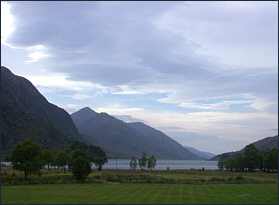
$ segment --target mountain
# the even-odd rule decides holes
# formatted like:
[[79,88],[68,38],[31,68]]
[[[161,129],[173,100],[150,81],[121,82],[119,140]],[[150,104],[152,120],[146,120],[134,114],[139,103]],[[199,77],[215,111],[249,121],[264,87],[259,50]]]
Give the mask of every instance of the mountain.
[[139,122],[135,122],[133,123],[128,123],[129,125],[135,129],[135,130],[144,135],[153,141],[160,144],[163,148],[167,150],[168,153],[177,159],[181,158],[185,158],[185,156],[188,156],[189,158],[196,159],[202,159],[196,156],[198,155],[196,155],[189,151],[184,149],[182,145],[181,145],[177,142],[162,132],[151,127],[143,123]]
[[200,151],[192,147],[186,146],[182,146],[191,152],[199,156],[204,159],[210,159],[214,157],[216,155],[209,152],[206,152]]
[[[254,142],[255,147],[262,151],[267,151],[275,147],[278,148],[278,135],[271,137],[267,137],[261,140]],[[230,152],[224,153],[217,155],[210,159],[210,160],[219,161],[221,157],[222,158],[228,158],[233,156],[237,156],[244,153],[245,149],[245,147],[240,150],[235,152]]]
[[148,156],[154,155],[158,159],[202,159],[197,156],[187,151],[182,152],[183,148],[181,149],[182,153],[178,153],[179,149],[175,152],[168,147],[164,144],[159,141],[157,141],[136,130],[130,123],[126,123],[111,116],[106,113],[97,113],[89,108],[86,107],[72,114],[71,116],[79,132],[86,134],[90,136],[99,143],[100,146],[104,149],[107,154],[108,158],[123,158],[140,157],[142,150],[146,152]]
[[24,141],[24,138],[32,138],[34,142],[38,142],[43,149],[47,148],[51,148],[59,144],[63,144],[73,140],[86,141],[85,137],[80,135],[69,114],[64,110],[48,102],[44,96],[39,92],[31,82],[24,78],[13,74],[8,68],[1,66],[1,155],[4,156],[10,153],[11,149],[19,142]]

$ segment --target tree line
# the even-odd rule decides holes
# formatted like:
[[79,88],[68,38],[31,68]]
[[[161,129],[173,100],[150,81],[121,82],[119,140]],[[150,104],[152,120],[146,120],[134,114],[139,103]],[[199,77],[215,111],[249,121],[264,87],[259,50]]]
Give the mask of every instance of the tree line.
[[130,167],[133,171],[134,170],[138,167],[136,166],[139,165],[140,169],[143,170],[147,167],[149,169],[152,171],[154,169],[155,169],[157,159],[156,161],[156,159],[154,155],[153,155],[149,158],[147,158],[147,154],[143,151],[141,156],[142,157],[138,159],[138,163],[137,160],[134,156],[131,160],[130,163]]
[[78,180],[82,180],[86,178],[91,172],[91,163],[94,163],[100,172],[102,167],[107,161],[106,155],[104,151],[100,148],[92,145],[88,145],[82,142],[77,141],[73,141],[64,146],[60,146],[56,153],[52,150],[48,149],[42,150],[38,143],[34,143],[32,139],[26,138],[24,142],[20,142],[15,145],[9,158],[14,169],[24,172],[25,181],[28,174],[35,173],[39,173],[43,166],[47,165],[49,171],[49,166],[54,166],[58,168],[58,169],[63,168],[65,173],[65,167],[68,166],[70,170]]
[[225,155],[222,155],[218,163],[218,168],[222,170],[224,169],[232,171],[255,171],[253,170],[269,171],[267,172],[273,171],[278,172],[278,148],[273,148],[267,151],[260,151],[253,143],[248,145],[247,145],[243,154],[235,155],[231,157]]

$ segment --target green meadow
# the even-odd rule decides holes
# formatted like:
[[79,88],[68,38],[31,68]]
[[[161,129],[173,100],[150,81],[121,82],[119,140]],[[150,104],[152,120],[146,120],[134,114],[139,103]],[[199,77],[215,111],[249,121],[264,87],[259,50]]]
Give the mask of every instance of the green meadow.
[[1,203],[4,204],[278,204],[278,173],[258,172],[235,172],[214,170],[143,170],[103,170],[99,172],[95,169],[84,182],[77,181],[70,172],[57,171],[44,169],[40,171],[40,175],[34,174],[28,175],[27,180],[24,180],[23,172],[16,171],[10,167],[2,166],[1,173]]
[[101,184],[67,184],[45,185],[29,185],[7,186],[2,186],[1,195],[1,203],[4,204],[278,204],[278,184],[249,184],[195,185],[165,184],[137,184],[103,183]]

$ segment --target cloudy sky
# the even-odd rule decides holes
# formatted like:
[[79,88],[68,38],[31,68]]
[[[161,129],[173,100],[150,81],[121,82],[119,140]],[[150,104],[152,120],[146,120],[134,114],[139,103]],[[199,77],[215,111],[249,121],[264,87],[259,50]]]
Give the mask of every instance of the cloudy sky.
[[241,1],[219,2],[206,1],[200,2],[181,1],[175,2],[77,2],[53,1],[1,2],[1,65],[8,67],[14,74],[23,76],[32,82],[48,101],[67,110],[70,114],[86,106],[90,107],[97,112],[106,112],[112,115],[123,115],[128,122],[136,119],[162,131],[183,145],[191,146],[201,150],[218,154],[229,151],[239,150],[248,144],[263,138],[278,134],[278,1],[246,2]]

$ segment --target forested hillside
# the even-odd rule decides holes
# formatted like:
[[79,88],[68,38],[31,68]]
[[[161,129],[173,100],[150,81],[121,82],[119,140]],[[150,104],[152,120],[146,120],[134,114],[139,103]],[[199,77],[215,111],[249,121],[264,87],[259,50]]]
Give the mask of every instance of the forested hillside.
[[[269,137],[267,137],[261,140],[254,142],[255,147],[262,151],[267,151],[275,147],[278,148],[278,134],[277,136]],[[210,159],[210,160],[214,160],[217,161],[235,156],[235,157],[241,155],[239,154],[243,154],[245,150],[245,148],[244,148],[240,150],[235,152],[228,152],[217,155]]]
[[17,143],[22,141],[26,138],[30,138],[39,143],[42,149],[55,147],[58,144],[64,144],[73,140],[77,140],[87,142],[86,137],[79,134],[69,114],[64,110],[48,102],[44,96],[33,86],[31,82],[24,78],[13,74],[8,68],[1,66],[1,157],[5,156],[9,154],[11,150]]

